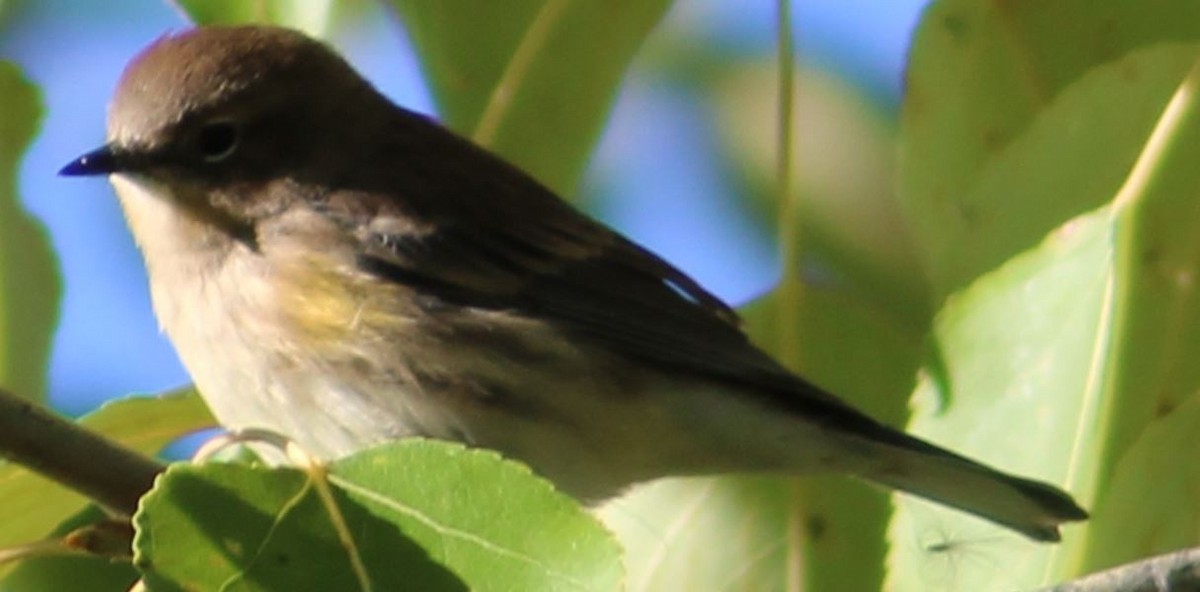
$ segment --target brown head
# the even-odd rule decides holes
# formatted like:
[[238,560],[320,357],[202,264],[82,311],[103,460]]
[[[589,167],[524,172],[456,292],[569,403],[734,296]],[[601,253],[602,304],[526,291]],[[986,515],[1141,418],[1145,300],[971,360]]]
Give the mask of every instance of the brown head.
[[246,26],[198,28],[162,37],[137,56],[125,69],[108,110],[108,143],[63,168],[63,175],[117,174],[169,187],[177,205],[211,222],[235,225],[238,219],[248,223],[253,214],[245,209],[271,207],[269,200],[259,199],[247,204],[246,196],[262,197],[271,183],[296,176],[297,171],[327,170],[338,167],[344,151],[335,148],[358,140],[346,134],[361,127],[354,120],[376,116],[395,109],[331,49],[301,33],[281,28]]

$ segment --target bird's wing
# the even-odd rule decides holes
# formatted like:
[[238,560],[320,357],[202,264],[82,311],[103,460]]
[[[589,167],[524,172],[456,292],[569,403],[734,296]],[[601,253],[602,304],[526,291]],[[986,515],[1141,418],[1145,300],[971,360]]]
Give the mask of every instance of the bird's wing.
[[382,147],[380,159],[398,162],[394,168],[352,172],[322,200],[328,215],[343,218],[359,243],[362,263],[380,277],[407,285],[441,301],[458,306],[509,310],[553,323],[569,335],[649,365],[740,384],[782,406],[813,415],[838,415],[851,410],[845,403],[792,374],[751,343],[741,329],[735,311],[680,270],[608,228],[584,216],[521,171],[469,142],[432,128],[423,121],[407,120],[393,142]]
[[790,374],[748,341],[733,310],[682,272],[646,250],[575,213],[561,220],[527,219],[520,225],[470,225],[453,220],[437,225],[437,231],[419,237],[377,233],[361,237],[364,262],[381,276],[415,287],[443,301],[462,306],[508,310],[549,321],[571,334],[616,352],[645,362],[775,388],[793,380]]

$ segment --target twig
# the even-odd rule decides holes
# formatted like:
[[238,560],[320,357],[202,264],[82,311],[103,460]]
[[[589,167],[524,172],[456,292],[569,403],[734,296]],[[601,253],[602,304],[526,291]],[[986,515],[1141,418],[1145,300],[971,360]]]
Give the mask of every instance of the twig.
[[1200,590],[1200,548],[1194,548],[1158,556],[1113,568],[1054,586],[1040,589],[1035,592],[1183,592]]
[[128,516],[136,511],[139,498],[152,487],[155,476],[164,469],[163,465],[56,415],[32,402],[0,389],[0,456],[9,459],[86,496],[112,511]]

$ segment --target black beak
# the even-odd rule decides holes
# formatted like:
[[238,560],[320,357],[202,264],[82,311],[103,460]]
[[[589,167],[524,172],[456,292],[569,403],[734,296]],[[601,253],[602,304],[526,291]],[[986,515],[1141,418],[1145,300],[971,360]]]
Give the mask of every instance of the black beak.
[[120,152],[110,145],[105,145],[82,156],[66,165],[59,171],[59,175],[66,176],[88,176],[105,175],[126,170]]

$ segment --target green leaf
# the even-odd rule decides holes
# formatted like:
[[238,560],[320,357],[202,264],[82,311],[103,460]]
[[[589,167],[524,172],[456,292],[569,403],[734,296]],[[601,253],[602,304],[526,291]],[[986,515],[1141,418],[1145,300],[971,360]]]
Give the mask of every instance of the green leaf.
[[[1180,516],[1197,513],[1200,503],[1193,489],[1165,486],[1144,497],[1144,504],[1175,508],[1177,513],[1147,512],[1119,526],[1105,514],[1125,511],[1106,502],[1109,490],[1122,475],[1118,471],[1129,456],[1153,452],[1163,456],[1158,462],[1187,457],[1185,448],[1166,447],[1156,430],[1178,430],[1173,414],[1191,414],[1189,403],[1200,389],[1200,368],[1194,363],[1200,356],[1200,296],[1195,288],[1195,278],[1200,266],[1200,171],[1195,166],[1200,154],[1200,50],[1196,61],[1171,101],[1127,182],[1114,200],[1116,271],[1113,281],[1112,335],[1106,361],[1111,366],[1103,377],[1106,397],[1097,408],[1097,423],[1104,462],[1087,474],[1097,489],[1096,521],[1090,528],[1087,552],[1097,555],[1083,557],[1084,565],[1093,568],[1140,558],[1121,554],[1136,550],[1128,538],[1130,532],[1155,532],[1151,550],[1157,553],[1193,545],[1200,537],[1200,523],[1179,524]],[[1193,482],[1200,480],[1200,466],[1186,461],[1179,466],[1176,481]]]
[[666,479],[645,485],[603,507],[600,515],[617,535],[626,551],[629,590],[686,590],[694,592],[738,590],[878,590],[883,577],[884,533],[889,512],[885,493],[844,477],[809,476],[802,479],[724,476],[708,478]]
[[937,237],[945,251],[939,258],[938,274],[951,285],[960,285],[995,267],[1014,254],[1037,244],[1045,234],[1066,220],[1107,203],[1119,189],[1165,105],[1194,58],[1200,44],[1169,44],[1139,50],[1092,70],[1062,92],[1006,147],[996,151],[977,173],[974,185],[955,200],[961,216],[960,222],[942,228]]
[[43,228],[24,211],[17,197],[16,182],[19,160],[38,129],[41,116],[40,96],[37,90],[12,63],[0,61],[0,95],[3,99],[0,111],[0,385],[23,396],[39,400],[45,398],[47,366],[61,289],[58,266]]
[[[1080,477],[1095,468],[1100,456],[1089,402],[1105,400],[1095,376],[1107,336],[1102,326],[1109,311],[1112,252],[1111,216],[1105,209],[1066,224],[1037,249],[1020,256],[952,298],[938,318],[934,333],[943,359],[931,361],[914,395],[911,432],[1003,470],[1067,486],[1086,501],[1095,493]],[[974,591],[1033,589],[1048,575],[1067,575],[1078,570],[1078,564],[1053,546],[1039,545],[975,518],[907,497],[899,497],[891,530],[888,591],[937,589]],[[967,548],[985,548],[987,561],[951,561],[937,551],[962,543]],[[1067,532],[1068,543],[1079,539],[1077,532]]]
[[[895,117],[860,89],[818,68],[797,68],[796,94],[800,97],[794,118],[793,192],[799,202],[799,229],[796,250],[805,269],[820,267],[840,289],[850,284],[850,296],[856,301],[876,302],[877,313],[917,325],[926,326],[932,317],[924,274],[920,270],[921,262],[895,195]],[[779,137],[777,68],[761,59],[716,67],[697,91],[714,97],[719,148],[742,182],[732,190],[759,219],[764,232],[774,232],[780,212],[777,184]]]
[[[21,561],[0,582],[0,590],[26,592],[55,592],[67,590],[74,592],[107,592],[115,590],[127,590],[140,577],[128,561],[115,561],[106,557],[79,554],[67,555],[40,556]],[[58,526],[52,535],[61,537],[81,526],[94,524],[108,517],[98,506],[90,505]]]
[[531,474],[525,466],[501,458],[498,454],[437,441],[409,440],[357,454],[335,463],[331,469],[334,483],[377,515],[401,524],[408,535],[422,544],[436,559],[450,566],[475,590],[495,589],[616,590],[621,580],[620,551],[610,534],[572,499],[555,491],[549,483]]
[[[1128,140],[1149,123],[1144,106],[1155,102],[1154,87],[1142,77],[1155,78],[1156,72],[1142,72],[1136,60],[1109,72],[1107,81],[1092,80],[1093,90],[1070,98],[1060,96],[1097,66],[1116,60],[1136,49],[1163,42],[1200,39],[1200,4],[1174,2],[1059,0],[1051,2],[978,2],[974,0],[943,0],[932,4],[923,16],[910,53],[902,125],[900,175],[901,195],[937,291],[937,300],[1024,249],[1030,248],[1045,234],[1070,217],[1099,206],[1112,193],[1103,191],[1106,183],[1118,182],[1133,155]],[[1058,157],[1030,164],[1054,177],[1058,174],[1097,175],[1091,183],[1078,185],[1070,196],[1045,203],[1012,191],[993,203],[970,199],[989,165],[1027,131],[1046,108],[1068,109],[1067,102],[1090,113],[1078,116],[1075,127],[1062,129],[1078,140],[1062,144],[1071,159],[1087,155],[1101,157],[1081,168],[1064,166]],[[1129,117],[1091,121],[1087,114],[1105,115],[1105,111]],[[1099,190],[1091,195],[1082,191],[1089,187]],[[1103,152],[1116,145],[1112,155]]]
[[324,37],[328,32],[331,15],[334,5],[333,0],[256,0],[251,2],[243,0],[171,0],[176,4],[198,25],[274,24],[298,29],[316,37]]
[[715,478],[664,479],[643,486],[601,508],[601,516],[622,542],[629,576],[626,589],[635,592],[658,590],[686,590],[690,592],[741,590],[787,590],[790,579],[801,566],[800,549],[792,528],[803,528],[804,516],[799,513],[791,483],[786,479],[722,477]]
[[8,591],[31,592],[58,592],[62,591],[83,592],[110,592],[120,590],[128,590],[137,578],[136,572],[127,562],[115,563],[106,559],[80,555],[37,558],[22,562],[11,574],[0,582],[0,589]]
[[[798,325],[791,333],[800,336],[798,357],[803,365],[793,370],[881,420],[894,423],[902,422],[907,416],[906,403],[900,394],[910,392],[925,349],[924,327],[916,323],[908,325],[896,321],[895,317],[878,308],[878,303],[861,297],[854,291],[859,288],[834,282],[807,285],[799,301],[787,304],[798,307],[795,317]],[[755,342],[769,351],[778,344],[783,330],[776,320],[775,312],[779,306],[778,295],[774,292],[738,310],[745,320],[745,329]],[[848,361],[860,359],[865,351],[871,352],[870,369],[864,370],[861,364]]]
[[358,590],[364,573],[376,590],[410,589],[431,590],[469,588],[473,590],[617,590],[621,579],[618,547],[592,516],[522,466],[500,458],[497,454],[436,441],[406,440],[361,452],[332,464],[327,475],[337,513],[320,498],[317,478],[294,469],[269,469],[217,464],[172,466],[145,501],[137,517],[136,563],[145,571],[148,583],[168,589],[262,589]]
[[640,44],[669,7],[669,0],[623,0],[603,2],[570,2],[566,0],[512,0],[504,2],[391,0],[413,41],[446,124],[502,155],[562,195],[573,195],[590,153],[598,139],[623,76]]
[[[1186,484],[1200,480],[1196,463],[1176,464],[1175,486],[1148,489],[1141,503],[1172,508],[1171,512],[1129,512],[1110,501],[1116,484],[1128,500],[1132,470],[1126,459],[1160,454],[1160,464],[1187,452],[1170,445],[1178,414],[1193,414],[1189,403],[1200,388],[1200,371],[1193,362],[1200,354],[1200,300],[1193,279],[1200,266],[1200,171],[1193,165],[1200,156],[1200,53],[1195,46],[1173,46],[1152,51],[1164,61],[1182,49],[1194,62],[1148,138],[1139,142],[1140,156],[1108,206],[1067,223],[1038,247],[983,277],[950,301],[937,322],[936,341],[945,358],[932,363],[915,396],[914,432],[1009,470],[1064,484],[1085,502],[1096,501],[1094,522],[1069,529],[1062,547],[1039,547],[1013,538],[973,519],[932,511],[905,500],[893,525],[892,590],[928,589],[917,568],[931,548],[942,550],[955,545],[912,543],[933,528],[960,540],[988,540],[992,545],[983,569],[959,570],[953,589],[990,590],[1024,589],[1099,567],[1137,559],[1144,550],[1159,552],[1195,543],[1200,526],[1180,523],[1179,516],[1195,515],[1200,502]],[[1059,154],[1053,147],[1079,141],[1067,131],[1080,125],[1074,113],[1046,111],[1043,124],[1064,133],[1029,134],[1013,143],[1027,156],[1010,160],[1009,189],[1014,195],[1033,190],[1032,184],[1057,182],[1044,175],[1023,174],[1015,163],[1032,161],[1031,155]]]
[[217,463],[199,466],[180,463],[171,466],[144,500],[136,518],[135,563],[153,590],[367,590],[355,573],[356,560],[367,565],[371,583],[378,589],[464,590],[445,569],[430,561],[424,552],[395,528],[374,518],[339,492],[335,497],[340,517],[356,539],[354,549],[347,549],[316,488],[304,472],[293,469],[265,469]]
[[1114,475],[1093,513],[1092,531],[1114,535],[1098,538],[1089,548],[1084,571],[1091,572],[1121,564],[1134,557],[1149,557],[1180,548],[1194,546],[1200,532],[1200,504],[1195,502],[1196,492],[1200,490],[1200,471],[1191,469],[1189,459],[1200,458],[1200,438],[1195,437],[1200,421],[1200,396],[1193,395],[1179,407],[1150,422],[1137,440],[1119,460],[1114,469]]
[[[97,411],[81,419],[79,423],[144,454],[154,455],[164,446],[184,434],[213,425],[213,420],[197,395],[191,390],[154,398],[131,398],[107,403]],[[29,542],[43,538],[68,517],[82,510],[88,503],[86,498],[24,468],[10,463],[0,463],[0,525],[0,546]]]
[[107,402],[98,409],[80,419],[80,424],[112,438],[132,449],[147,455],[155,455],[167,444],[181,436],[218,425],[195,389],[190,387],[154,396],[132,396]]

